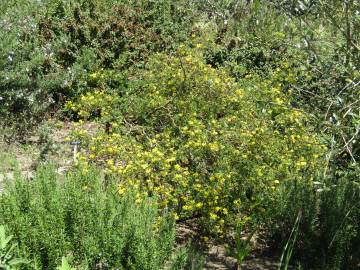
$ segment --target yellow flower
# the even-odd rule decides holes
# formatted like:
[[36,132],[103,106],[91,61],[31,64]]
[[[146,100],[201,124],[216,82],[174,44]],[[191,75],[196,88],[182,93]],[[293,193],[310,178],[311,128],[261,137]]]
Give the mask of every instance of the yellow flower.
[[196,205],[197,208],[202,208],[203,204],[202,202],[198,202]]
[[240,199],[237,199],[233,201],[234,205],[238,207],[239,207],[241,203]]
[[215,152],[219,150],[218,144],[216,143],[211,143],[210,142],[209,147],[211,151],[215,151]]
[[191,211],[192,210],[192,206],[190,205],[184,205],[183,208],[183,210],[187,211]]
[[275,100],[274,100],[276,104],[281,105],[283,104],[283,100],[282,100],[279,98],[275,98]]
[[125,193],[126,189],[126,188],[122,186],[120,187],[119,187],[118,191],[119,195],[123,195]]
[[113,164],[114,166],[114,160],[113,159],[109,159],[108,161],[107,159],[107,164],[110,168]]
[[296,165],[299,167],[305,167],[307,165],[306,161],[299,161],[301,162],[297,162]]
[[141,198],[137,198],[135,201],[135,203],[139,204],[143,201],[142,200]]
[[177,213],[173,213],[173,217],[176,221],[177,220],[179,219],[179,215]]
[[181,178],[182,180],[182,175],[180,174],[175,174],[174,179],[180,180]]
[[218,218],[217,214],[214,213],[210,213],[210,219],[215,220]]
[[208,240],[209,242],[209,237],[205,236],[201,237],[203,241],[207,242]]

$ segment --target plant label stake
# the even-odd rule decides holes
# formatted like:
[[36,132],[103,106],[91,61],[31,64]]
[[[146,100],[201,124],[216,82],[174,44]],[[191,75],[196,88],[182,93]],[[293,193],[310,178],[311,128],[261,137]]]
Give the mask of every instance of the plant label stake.
[[76,158],[78,150],[78,146],[79,146],[81,142],[79,141],[74,141],[69,144],[73,146],[73,158],[74,162],[76,162]]

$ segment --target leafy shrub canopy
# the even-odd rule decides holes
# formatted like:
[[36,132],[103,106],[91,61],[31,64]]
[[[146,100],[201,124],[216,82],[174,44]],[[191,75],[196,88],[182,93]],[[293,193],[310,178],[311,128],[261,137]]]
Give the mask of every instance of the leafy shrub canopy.
[[96,90],[80,97],[75,103],[69,101],[66,107],[84,119],[91,121],[96,119],[102,127],[95,135],[81,128],[83,120],[73,135],[87,144],[79,159],[86,172],[87,165],[94,162],[105,166],[108,173],[120,176],[119,185],[120,195],[128,188],[135,188],[139,194],[158,194],[161,205],[174,211],[176,216],[184,218],[199,214],[210,228],[215,228],[216,232],[221,233],[226,225],[239,210],[243,214],[251,207],[261,206],[261,197],[269,195],[279,182],[302,177],[319,165],[323,147],[312,133],[305,114],[291,107],[276,80],[279,74],[275,72],[271,80],[261,80],[257,77],[250,76],[238,83],[222,69],[215,69],[205,64],[201,53],[202,43],[192,50],[182,45],[174,56],[159,54],[152,57],[145,71],[138,71],[130,83],[131,87],[114,92],[103,90]]

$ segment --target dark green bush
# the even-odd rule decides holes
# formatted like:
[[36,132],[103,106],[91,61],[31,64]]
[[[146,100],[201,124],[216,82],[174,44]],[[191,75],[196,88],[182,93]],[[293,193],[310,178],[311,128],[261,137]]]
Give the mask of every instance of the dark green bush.
[[117,187],[108,179],[106,187],[97,171],[91,171],[85,176],[78,172],[68,173],[62,180],[55,172],[53,167],[46,166],[39,169],[34,179],[30,181],[17,177],[16,181],[8,187],[5,194],[0,197],[0,207],[1,211],[0,224],[6,224],[9,232],[14,235],[22,255],[33,261],[33,267],[40,269],[53,269],[61,263],[62,256],[72,256],[72,264],[86,266],[92,269],[111,269],[115,267],[119,269],[160,269],[168,258],[174,243],[174,225],[169,218],[159,215],[154,200],[149,198],[140,203],[135,201],[134,196],[130,193],[120,196],[117,191]]
[[350,168],[345,174],[342,171],[341,175],[336,175],[327,180],[320,195],[319,202],[319,214],[318,218],[319,226],[319,237],[318,241],[322,243],[321,248],[324,255],[322,258],[323,269],[358,269],[360,262],[360,194],[359,169]]
[[[293,224],[299,211],[302,213],[299,229],[299,235],[295,250],[295,257],[308,265],[306,267],[318,267],[315,269],[358,269],[360,254],[359,255],[360,245],[360,198],[359,171],[351,170],[345,175],[333,174],[312,183],[298,182],[289,182],[283,185],[279,191],[278,195],[269,208],[268,217],[266,224],[267,231],[271,234],[273,240],[277,243],[277,247],[281,249],[286,242],[291,230]],[[284,243],[280,246],[278,243]]]
[[177,42],[186,38],[195,16],[190,11],[191,7],[186,0],[172,1],[112,1],[108,0],[74,1],[65,0],[49,1],[19,1],[11,0],[0,9],[0,36],[5,37],[0,40],[0,115],[7,126],[15,119],[22,124],[17,126],[20,130],[26,121],[30,126],[61,107],[68,97],[73,97],[93,86],[88,75],[101,69],[117,70],[120,75],[111,83],[118,85],[124,83],[120,71],[125,71],[133,66],[142,66],[148,55],[154,52],[168,50],[177,46]]

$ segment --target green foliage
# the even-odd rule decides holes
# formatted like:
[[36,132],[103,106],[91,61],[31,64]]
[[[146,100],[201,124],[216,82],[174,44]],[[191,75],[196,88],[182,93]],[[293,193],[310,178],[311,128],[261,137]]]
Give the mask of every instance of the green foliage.
[[323,248],[326,250],[327,255],[323,260],[324,268],[339,269],[356,269],[360,262],[360,215],[359,206],[360,192],[359,177],[360,173],[358,168],[349,168],[348,172],[333,176],[324,182],[323,190],[320,194],[320,210],[319,219],[322,243],[326,243]]
[[[59,108],[67,98],[77,95],[87,89],[92,84],[87,75],[102,68],[120,70],[124,71],[134,66],[142,66],[149,54],[153,52],[167,50],[175,46],[174,35],[181,41],[185,38],[192,24],[192,18],[193,14],[188,12],[191,7],[186,1],[158,1],[154,2],[142,1],[104,1],[100,0],[84,1],[71,1],[67,0],[51,1],[11,1],[0,10],[0,34],[3,38],[0,42],[0,104],[0,114],[8,126],[14,118],[22,124],[16,126],[19,130],[24,130],[35,122]],[[124,83],[122,74],[110,83],[117,85]]]
[[34,262],[35,267],[42,269],[55,269],[64,255],[71,255],[73,259],[73,265],[84,265],[92,269],[106,269],[113,267],[121,269],[160,269],[167,259],[174,243],[174,231],[173,222],[165,216],[159,215],[153,199],[147,197],[142,203],[136,202],[130,191],[122,197],[118,196],[116,186],[108,179],[106,186],[98,173],[92,170],[85,176],[77,172],[70,172],[60,180],[53,167],[46,166],[39,169],[35,177],[31,182],[18,178],[0,198],[1,217],[0,222],[7,225],[9,232],[13,234],[23,255]]
[[205,263],[205,256],[199,251],[199,247],[196,246],[196,244],[190,243],[176,251],[172,258],[170,267],[168,268],[171,270],[199,270],[204,269]]
[[229,7],[224,10],[217,10],[216,12],[224,15],[226,19],[226,23],[219,23],[217,31],[216,40],[217,46],[207,51],[207,62],[213,66],[224,66],[228,68],[236,79],[240,79],[250,73],[257,73],[266,76],[278,67],[285,61],[291,61],[294,51],[291,46],[293,35],[293,27],[292,23],[286,16],[275,9],[267,2],[256,1],[251,5],[243,3],[239,1],[227,1]]
[[252,230],[252,232],[247,235],[245,239],[243,239],[243,234],[244,224],[241,222],[236,226],[235,231],[235,244],[234,248],[230,249],[230,254],[236,258],[237,260],[237,268],[241,270],[241,266],[244,261],[244,260],[249,254],[251,250],[251,240],[254,235],[256,231],[257,230]]
[[302,211],[302,217],[297,228],[298,240],[294,246],[294,258],[300,259],[304,262],[309,262],[309,258],[319,256],[317,260],[312,260],[312,266],[316,265],[321,269],[356,269],[359,263],[360,231],[360,226],[359,222],[360,218],[359,207],[360,190],[358,181],[359,173],[358,169],[351,169],[347,174],[343,175],[335,174],[329,175],[325,178],[319,177],[319,180],[312,184],[301,182],[287,183],[282,187],[269,208],[269,218],[266,222],[267,229],[277,243],[282,240],[284,244],[291,232],[292,224],[296,217],[298,212]]
[[62,261],[61,266],[60,266],[55,269],[60,270],[76,270],[76,268],[72,268],[69,263],[67,258],[66,257],[62,257]]
[[287,270],[289,266],[290,260],[291,259],[295,243],[296,243],[298,234],[299,226],[301,218],[301,213],[300,211],[295,221],[294,225],[287,242],[283,249],[278,268],[280,270],[282,269]]
[[16,251],[17,245],[14,243],[12,243],[13,235],[7,236],[5,229],[5,226],[1,225],[0,228],[0,269],[7,270],[17,269],[17,266],[28,263],[27,262],[27,261],[20,258],[17,258],[16,255],[17,249]]
[[207,62],[216,67],[226,67],[237,80],[241,79],[249,73],[255,72],[266,78],[277,68],[283,69],[284,63],[288,68],[284,72],[289,79],[282,81],[284,90],[291,93],[293,106],[313,114],[316,124],[332,148],[331,159],[335,164],[346,167],[348,162],[356,162],[359,156],[359,143],[355,139],[359,133],[359,72],[359,50],[360,38],[358,34],[359,23],[358,16],[359,5],[358,1],[297,1],[290,0],[280,1],[256,1],[252,4],[241,4],[237,1],[224,1],[225,6],[221,7],[215,5],[214,1],[203,1],[213,3],[213,13],[221,15],[227,23],[220,21],[215,28],[218,36],[218,45],[207,51]]

